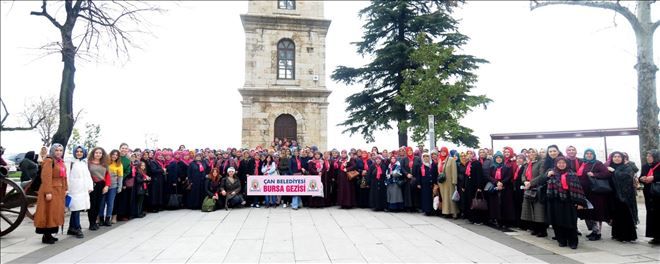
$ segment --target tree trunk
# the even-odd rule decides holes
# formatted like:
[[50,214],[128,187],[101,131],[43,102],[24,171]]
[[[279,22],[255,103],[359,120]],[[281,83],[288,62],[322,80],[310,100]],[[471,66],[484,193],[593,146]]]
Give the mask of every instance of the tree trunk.
[[646,1],[638,1],[637,8],[637,17],[642,27],[641,32],[636,32],[637,54],[637,63],[635,67],[637,71],[638,83],[638,97],[637,120],[639,135],[640,161],[645,162],[645,152],[649,150],[660,148],[660,131],[658,128],[658,115],[659,111],[657,103],[656,90],[656,73],[658,69],[653,60],[653,35],[654,31],[651,27],[652,24],[650,16],[650,2]]
[[404,129],[403,132],[399,127],[398,132],[398,138],[399,146],[397,147],[404,146],[408,146],[408,137],[407,130]]
[[74,123],[74,117],[72,104],[73,100],[73,94],[75,86],[74,79],[76,69],[75,66],[75,61],[76,49],[72,41],[72,36],[73,26],[64,26],[61,31],[63,47],[62,50],[62,60],[64,64],[60,89],[59,102],[59,125],[57,130],[52,139],[52,143],[59,143],[63,145],[65,149],[72,132]]

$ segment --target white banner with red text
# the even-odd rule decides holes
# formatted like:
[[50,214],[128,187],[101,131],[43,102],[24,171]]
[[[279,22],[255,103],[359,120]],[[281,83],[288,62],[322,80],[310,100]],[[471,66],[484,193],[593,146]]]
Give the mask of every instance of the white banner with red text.
[[248,176],[247,183],[247,192],[248,196],[252,195],[261,196],[317,196],[324,197],[323,186],[320,176],[304,175],[281,175],[265,176],[261,175],[259,176]]

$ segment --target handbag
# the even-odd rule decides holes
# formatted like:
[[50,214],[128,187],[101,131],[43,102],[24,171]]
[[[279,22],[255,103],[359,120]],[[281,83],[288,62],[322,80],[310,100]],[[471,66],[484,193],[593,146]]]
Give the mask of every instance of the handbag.
[[355,170],[351,170],[353,171],[348,171],[346,174],[348,178],[349,181],[352,180],[359,175],[359,172]]
[[202,212],[210,212],[214,211],[215,204],[215,200],[211,197],[210,196],[206,196],[203,201],[201,209]]
[[538,190],[537,188],[532,188],[534,189],[529,189],[525,190],[523,195],[525,199],[532,201],[536,201],[537,200]]
[[650,193],[652,197],[656,198],[660,198],[660,182],[652,182],[654,183],[650,184]]
[[593,177],[589,177],[591,186],[591,190],[593,193],[604,194],[611,193],[613,190],[610,184],[610,183],[609,179],[602,179]]
[[492,192],[496,191],[496,190],[495,186],[496,187],[492,182],[489,182],[485,185],[484,190],[484,191],[488,192]]
[[486,201],[483,197],[483,193],[477,191],[475,195],[475,197],[472,201],[470,208],[472,210],[484,211],[488,210],[488,206]]
[[369,188],[369,185],[368,185],[366,177],[361,177],[360,182],[360,188],[363,189]]
[[455,190],[452,195],[452,201],[457,202],[461,201],[460,200],[460,195],[457,190]]
[[440,173],[438,176],[438,182],[440,183],[444,183],[446,181],[446,177],[447,178],[445,173]]

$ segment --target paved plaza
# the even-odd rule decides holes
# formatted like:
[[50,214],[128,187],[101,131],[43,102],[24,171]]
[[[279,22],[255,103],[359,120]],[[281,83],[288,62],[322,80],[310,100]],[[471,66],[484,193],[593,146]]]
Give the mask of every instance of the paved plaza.
[[[660,259],[660,247],[651,247],[642,236],[636,243],[620,243],[610,239],[607,224],[602,241],[588,242],[581,236],[578,250],[560,248],[549,238],[536,238],[523,231],[505,233],[482,225],[472,225],[463,220],[450,220],[438,217],[428,217],[420,214],[376,212],[365,209],[344,210],[334,207],[322,209],[302,209],[297,211],[280,208],[247,208],[207,213],[189,210],[166,211],[136,219],[94,232],[85,229],[85,240],[59,235],[60,242],[47,246],[40,243],[40,237],[34,233],[31,221],[26,220],[20,228],[2,239],[2,263],[185,263],[245,262],[250,263],[282,263],[299,262],[303,263],[408,262],[477,263],[576,263],[581,262],[604,263],[658,263]],[[645,213],[640,203],[640,219]],[[637,233],[643,234],[643,221]],[[586,233],[583,223],[581,232]]]

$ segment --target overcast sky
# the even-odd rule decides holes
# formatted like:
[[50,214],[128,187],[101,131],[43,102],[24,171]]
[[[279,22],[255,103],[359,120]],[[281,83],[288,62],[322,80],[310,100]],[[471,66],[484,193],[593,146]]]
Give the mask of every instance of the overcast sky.
[[[474,129],[483,146],[490,146],[489,134],[498,133],[629,127],[636,127],[636,84],[634,35],[627,21],[621,16],[609,11],[579,7],[547,7],[531,12],[527,1],[497,2],[467,2],[455,15],[460,21],[460,31],[471,39],[462,52],[490,60],[478,70],[479,80],[473,93],[487,95],[495,101],[486,109],[477,109],[466,117],[463,123]],[[237,90],[244,83],[244,34],[239,15],[247,12],[247,2],[182,2],[174,4],[170,2],[161,4],[169,12],[149,16],[153,35],[137,35],[141,48],[131,50],[131,60],[125,63],[85,63],[78,60],[73,110],[85,109],[84,119],[79,122],[80,129],[87,122],[100,124],[102,129],[100,145],[110,149],[117,148],[120,142],[126,142],[133,147],[145,147],[145,134],[157,134],[161,148],[178,146],[223,148],[240,145],[241,117],[241,97]],[[58,94],[62,67],[59,55],[39,59],[41,51],[34,49],[46,43],[58,40],[58,33],[43,17],[29,16],[30,11],[39,9],[40,2],[4,2],[0,3],[1,75],[0,81],[1,95],[10,113],[10,123],[17,124],[25,101],[43,94]],[[326,69],[329,74],[339,65],[360,66],[369,60],[356,55],[356,49],[349,43],[362,39],[361,22],[356,13],[368,2],[332,1],[325,3],[325,18],[333,20],[327,36]],[[328,75],[326,79],[327,88],[331,90],[328,118],[328,147],[343,148],[376,146],[391,149],[398,145],[395,131],[376,132],[376,143],[368,144],[358,135],[341,134],[343,128],[336,125],[347,117],[345,98],[360,89],[362,85],[348,86],[331,81]],[[37,132],[2,132],[2,144],[12,152],[22,152],[41,146]],[[630,137],[611,140],[609,147],[637,154],[637,138]],[[580,152],[588,145],[602,150],[602,140],[557,141],[562,149],[569,144],[577,145]],[[495,142],[496,149],[510,143],[514,148],[547,146],[547,141]],[[653,18],[660,18],[654,10]]]

